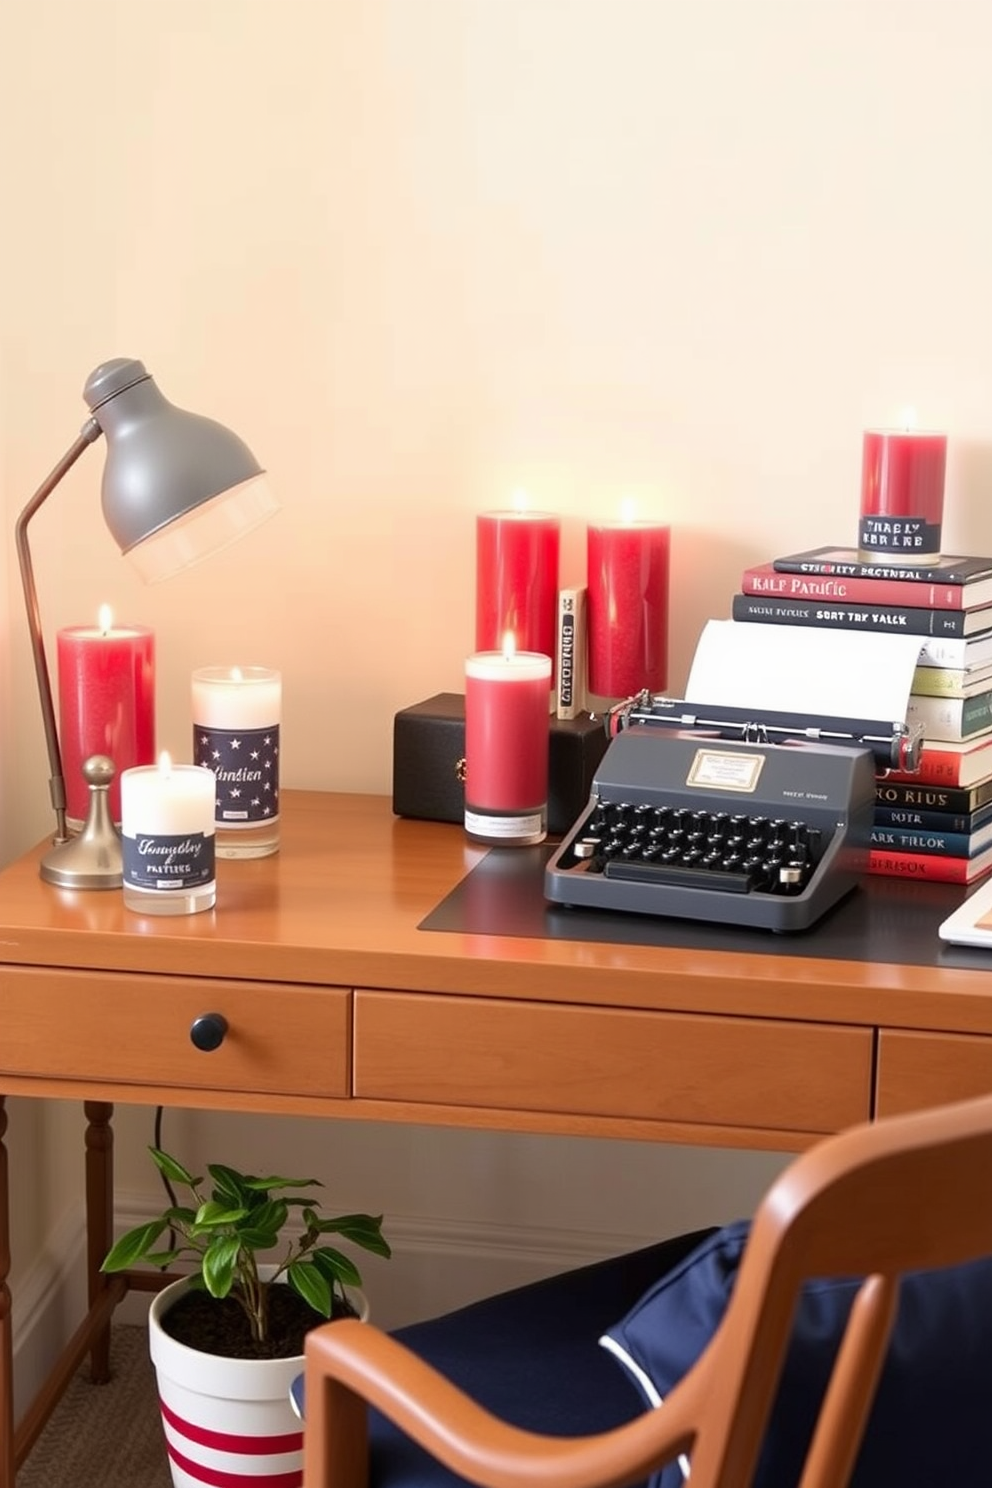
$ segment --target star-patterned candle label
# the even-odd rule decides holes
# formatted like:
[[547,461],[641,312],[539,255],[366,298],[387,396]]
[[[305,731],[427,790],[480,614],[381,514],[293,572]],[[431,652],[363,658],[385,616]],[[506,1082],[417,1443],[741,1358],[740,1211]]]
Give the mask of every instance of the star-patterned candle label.
[[233,730],[196,728],[194,734],[194,763],[210,769],[216,776],[216,802],[215,821],[217,825],[247,825],[272,820],[279,815],[279,724],[267,728]]

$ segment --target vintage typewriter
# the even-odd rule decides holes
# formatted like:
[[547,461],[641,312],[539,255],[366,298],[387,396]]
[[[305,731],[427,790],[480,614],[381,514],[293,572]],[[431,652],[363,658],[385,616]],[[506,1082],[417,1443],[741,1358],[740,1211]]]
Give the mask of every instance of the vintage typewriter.
[[806,929],[859,883],[866,869],[875,802],[876,774],[890,768],[917,769],[923,731],[907,724],[827,718],[813,720],[768,712],[758,719],[738,709],[713,709],[643,693],[611,710],[605,721],[611,740],[600,763],[586,807],[548,861],[544,892],[551,903],[703,920],[790,932]]

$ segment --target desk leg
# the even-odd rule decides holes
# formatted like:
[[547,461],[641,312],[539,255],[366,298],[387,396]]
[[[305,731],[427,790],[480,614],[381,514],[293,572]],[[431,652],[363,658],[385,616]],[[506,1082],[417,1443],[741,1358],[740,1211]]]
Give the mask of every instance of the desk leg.
[[14,1488],[15,1480],[13,1399],[13,1366],[11,1296],[8,1284],[11,1256],[10,1252],[8,1160],[4,1141],[7,1123],[4,1095],[0,1095],[0,1488]]
[[[108,1283],[108,1279],[99,1269],[113,1242],[113,1104],[86,1100],[84,1107],[87,1123],[85,1138],[85,1183],[86,1197],[88,1300],[91,1308]],[[110,1377],[110,1323],[95,1336],[90,1355],[90,1372],[93,1383],[105,1383]]]

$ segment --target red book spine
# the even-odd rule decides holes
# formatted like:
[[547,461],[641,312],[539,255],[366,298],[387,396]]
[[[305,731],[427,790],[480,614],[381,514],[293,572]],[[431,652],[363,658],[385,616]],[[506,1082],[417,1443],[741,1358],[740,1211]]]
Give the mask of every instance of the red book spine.
[[907,580],[780,572],[770,563],[749,567],[743,571],[741,587],[743,593],[780,598],[824,600],[861,604],[881,604],[925,608],[961,610],[965,608],[965,586],[929,583]]
[[909,879],[962,884],[969,882],[968,874],[969,866],[973,861],[966,858],[893,851],[872,848],[869,853],[869,873],[881,876],[894,876]]
[[[949,750],[945,751],[936,746],[924,745],[918,771],[914,774],[892,771],[885,776],[887,781],[897,783],[950,786],[960,786],[963,767],[971,761],[968,754]],[[992,774],[992,758],[988,768]]]

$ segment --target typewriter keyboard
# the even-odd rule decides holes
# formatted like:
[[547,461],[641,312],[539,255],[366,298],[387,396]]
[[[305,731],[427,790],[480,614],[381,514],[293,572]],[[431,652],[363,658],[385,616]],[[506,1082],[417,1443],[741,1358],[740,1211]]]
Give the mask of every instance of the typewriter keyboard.
[[756,892],[789,896],[801,894],[815,869],[821,853],[821,832],[817,827],[801,821],[652,804],[600,801],[586,820],[581,835],[570,844],[575,865],[584,863],[585,872],[616,880],[709,889],[741,894]]

